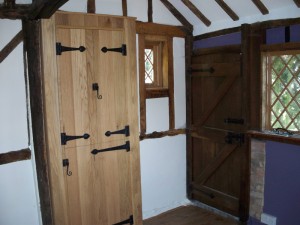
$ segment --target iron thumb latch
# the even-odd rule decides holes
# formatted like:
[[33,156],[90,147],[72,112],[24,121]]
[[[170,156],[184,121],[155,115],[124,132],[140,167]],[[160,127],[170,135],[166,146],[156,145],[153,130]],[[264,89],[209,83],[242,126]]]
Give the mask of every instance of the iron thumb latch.
[[118,223],[112,224],[115,225],[123,225],[128,224],[133,225],[134,224],[133,215],[132,215],[128,218],[130,219],[127,219]]
[[228,132],[228,133],[225,137],[225,142],[228,144],[238,144],[240,147],[245,141],[245,135],[242,133],[238,133]]

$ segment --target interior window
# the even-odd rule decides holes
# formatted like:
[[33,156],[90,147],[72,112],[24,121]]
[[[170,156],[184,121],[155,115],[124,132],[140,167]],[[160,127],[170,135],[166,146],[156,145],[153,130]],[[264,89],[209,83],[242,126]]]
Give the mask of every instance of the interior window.
[[266,53],[264,57],[264,94],[264,108],[263,113],[265,117],[264,125],[266,129],[272,129],[283,128],[292,131],[300,131],[300,49],[299,51],[271,52]]
[[172,37],[167,36],[155,35],[139,35],[139,74],[140,112],[140,128],[141,134],[146,134],[146,99],[155,98],[168,98],[169,104],[169,129],[174,129],[174,86],[173,63],[173,42]]

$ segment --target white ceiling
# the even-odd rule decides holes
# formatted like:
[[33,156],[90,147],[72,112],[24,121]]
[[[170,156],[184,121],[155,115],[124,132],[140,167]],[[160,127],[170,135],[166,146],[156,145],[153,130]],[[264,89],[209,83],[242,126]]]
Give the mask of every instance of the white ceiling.
[[199,18],[194,15],[181,0],[169,0],[178,10],[194,27],[194,35],[195,35],[212,31],[226,28],[239,26],[243,23],[253,23],[258,21],[273,20],[271,19],[300,17],[300,8],[297,7],[293,0],[261,0],[264,5],[266,6],[269,11],[269,14],[263,15],[251,0],[223,0],[239,17],[239,21],[233,21],[217,3],[213,0],[189,0],[211,21],[211,25],[208,27],[201,22]]

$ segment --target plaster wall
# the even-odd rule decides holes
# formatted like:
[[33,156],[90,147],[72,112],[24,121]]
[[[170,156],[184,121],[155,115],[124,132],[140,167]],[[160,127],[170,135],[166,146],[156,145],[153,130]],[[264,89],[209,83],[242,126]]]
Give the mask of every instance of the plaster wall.
[[[0,65],[0,153],[3,153],[28,148],[29,144],[29,136],[27,120],[26,96],[23,61],[23,47],[21,43]],[[35,177],[34,162],[28,160],[0,166],[0,225],[39,225],[39,207],[35,182]],[[21,30],[21,21],[0,20],[0,30],[6,32],[1,32],[0,41],[0,50]]]

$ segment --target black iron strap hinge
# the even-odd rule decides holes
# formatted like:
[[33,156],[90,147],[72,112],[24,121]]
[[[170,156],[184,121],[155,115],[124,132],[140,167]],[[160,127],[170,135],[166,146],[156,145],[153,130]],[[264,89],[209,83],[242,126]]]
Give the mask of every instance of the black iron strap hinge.
[[225,142],[228,144],[238,144],[240,147],[245,141],[245,135],[242,133],[238,133],[228,132],[228,133],[225,138]]
[[126,44],[122,44],[121,47],[117,48],[110,48],[104,47],[100,50],[104,53],[106,53],[110,51],[112,52],[116,52],[120,53],[124,56],[128,55],[127,54],[127,49]]
[[56,55],[60,55],[63,53],[61,52],[70,51],[78,51],[83,52],[87,49],[83,46],[79,46],[78,48],[72,47],[68,47],[64,46],[59,42],[57,42],[56,45]]
[[130,143],[129,141],[125,141],[127,142],[123,145],[113,147],[97,150],[99,149],[94,149],[90,152],[95,155],[99,153],[110,151],[122,150],[126,150],[128,153],[130,150]]
[[88,139],[90,136],[89,134],[85,133],[84,135],[80,136],[76,136],[66,135],[66,133],[61,133],[61,145],[66,145],[67,143],[67,141],[69,141],[82,138],[84,139]]
[[134,224],[133,215],[132,215],[128,218],[130,219],[127,219],[118,223],[112,224],[115,225],[123,225],[128,224],[133,225]]
[[129,127],[127,124],[124,129],[119,130],[115,131],[111,132],[113,131],[107,131],[105,134],[105,136],[109,137],[109,136],[117,134],[123,134],[127,137],[130,136],[130,132]]

